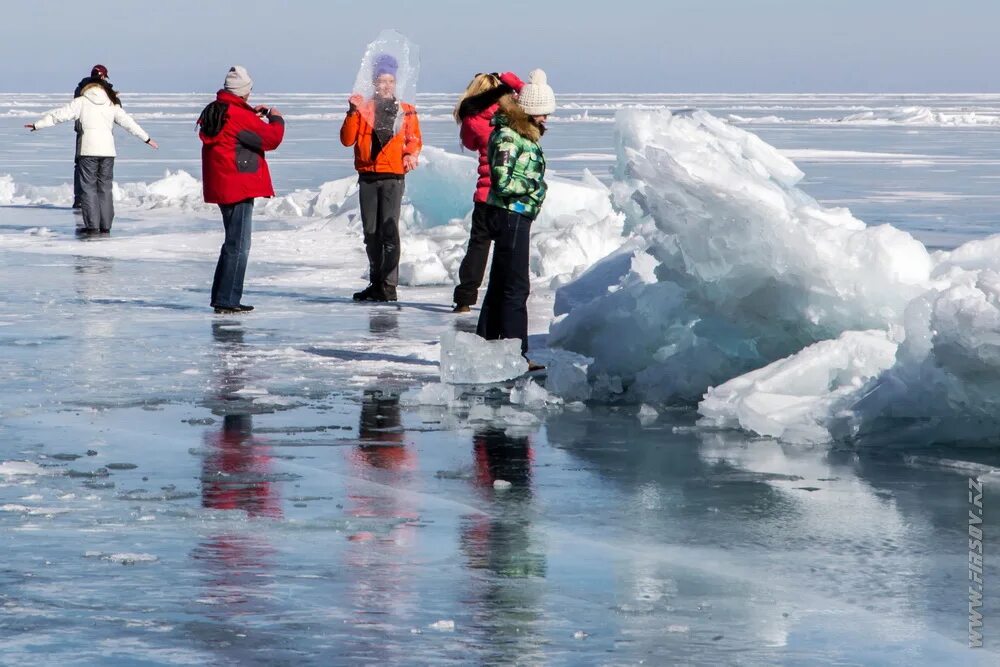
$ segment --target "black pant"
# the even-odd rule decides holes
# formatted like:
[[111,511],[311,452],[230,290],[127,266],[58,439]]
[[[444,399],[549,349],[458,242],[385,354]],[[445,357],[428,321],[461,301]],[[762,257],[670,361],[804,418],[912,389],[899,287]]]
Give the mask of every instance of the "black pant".
[[473,210],[470,237],[466,254],[459,268],[459,284],[455,287],[453,300],[456,305],[471,306],[477,302],[479,288],[483,280],[486,266],[488,262],[491,242],[491,232],[488,224],[489,220],[490,210],[496,208],[480,202],[476,202]]
[[72,208],[77,209],[81,208],[82,204],[82,187],[79,164],[80,153],[82,142],[82,127],[79,121],[76,121],[75,131],[76,135],[76,141],[74,161],[74,195]]
[[115,157],[105,157],[81,156],[78,160],[78,168],[81,184],[81,206],[84,224],[87,229],[93,231],[110,231],[114,217],[113,190],[113,173]]
[[529,260],[530,231],[532,220],[526,216],[503,209],[495,208],[489,213],[489,224],[495,244],[493,259],[488,286],[477,327],[477,334],[486,339],[502,339],[519,338],[522,342],[522,355],[527,352],[527,329],[528,323],[527,300],[530,293]]
[[404,184],[403,177],[378,180],[359,180],[359,199],[366,250],[369,262],[369,277],[371,284],[381,288],[388,292],[394,292],[398,282],[398,270],[400,255],[399,220]]
[[79,157],[74,157],[74,180],[73,184],[74,190],[72,209],[80,209],[82,206],[82,185],[80,168],[79,163]]

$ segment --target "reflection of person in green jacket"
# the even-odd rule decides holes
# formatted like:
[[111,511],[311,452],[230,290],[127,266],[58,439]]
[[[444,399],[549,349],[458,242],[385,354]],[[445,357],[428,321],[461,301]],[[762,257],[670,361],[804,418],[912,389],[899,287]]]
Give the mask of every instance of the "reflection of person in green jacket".
[[491,187],[487,202],[492,208],[490,226],[495,243],[492,268],[476,333],[486,339],[519,338],[522,342],[522,355],[527,353],[527,299],[530,292],[529,259],[530,228],[544,201],[547,188],[544,180],[545,161],[539,141],[544,132],[546,119],[555,109],[555,96],[543,70],[533,70],[516,100],[510,94],[500,99],[498,111],[492,121],[494,128],[487,151],[491,176]]

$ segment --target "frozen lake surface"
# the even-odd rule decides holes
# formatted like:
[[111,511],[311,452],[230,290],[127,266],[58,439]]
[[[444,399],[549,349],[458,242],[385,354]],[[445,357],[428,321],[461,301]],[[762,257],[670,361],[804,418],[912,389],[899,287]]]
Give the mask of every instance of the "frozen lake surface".
[[[471,330],[476,318],[450,314],[451,286],[401,287],[399,305],[355,305],[349,295],[363,284],[361,237],[326,220],[257,212],[246,298],[258,310],[241,317],[214,316],[206,305],[222,226],[209,208],[120,204],[112,238],[78,241],[64,198],[71,173],[71,133],[66,126],[31,136],[20,127],[67,96],[0,94],[0,175],[37,200],[0,207],[0,524],[0,664],[723,664],[996,665],[1000,660],[998,569],[992,559],[1000,449],[918,448],[906,441],[875,447],[798,446],[696,427],[694,410],[671,409],[640,419],[638,406],[510,406],[505,387],[467,387],[451,408],[400,404],[399,393],[438,380],[438,340],[448,329]],[[578,179],[586,169],[607,182],[615,159],[613,112],[622,105],[700,107],[744,125],[791,157],[807,174],[802,188],[828,205],[843,205],[869,224],[889,223],[940,249],[997,232],[1000,96],[656,96],[568,95],[544,142],[550,165],[560,175]],[[276,190],[314,189],[351,173],[350,155],[337,139],[343,96],[260,94],[289,115],[287,139],[271,161]],[[156,181],[176,169],[200,175],[194,120],[207,95],[131,95],[123,101],[163,148],[157,153],[122,135],[116,169],[118,184]],[[986,486],[985,648],[968,650],[968,478],[981,477]],[[450,96],[430,94],[419,99],[426,143],[458,153]],[[550,284],[538,281],[531,300],[533,348],[543,347],[554,301]],[[929,109],[900,115],[898,107]]]

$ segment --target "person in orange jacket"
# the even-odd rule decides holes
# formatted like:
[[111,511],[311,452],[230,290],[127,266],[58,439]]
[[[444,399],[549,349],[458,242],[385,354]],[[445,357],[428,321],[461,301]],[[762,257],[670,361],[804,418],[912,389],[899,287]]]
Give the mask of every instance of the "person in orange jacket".
[[349,110],[339,133],[343,146],[354,146],[355,167],[359,175],[359,198],[366,250],[369,261],[369,286],[353,295],[354,301],[396,302],[400,253],[399,222],[405,175],[417,166],[422,141],[417,113],[412,105],[395,99],[398,64],[393,56],[382,53],[375,58],[373,71],[374,95],[369,101],[358,94],[350,96]]

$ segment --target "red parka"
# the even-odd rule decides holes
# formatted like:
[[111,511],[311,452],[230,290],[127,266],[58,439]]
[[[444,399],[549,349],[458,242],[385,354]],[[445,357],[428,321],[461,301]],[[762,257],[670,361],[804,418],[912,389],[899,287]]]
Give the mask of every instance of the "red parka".
[[524,84],[514,73],[506,72],[500,75],[501,82],[510,88],[501,87],[464,100],[458,112],[461,118],[460,139],[465,149],[478,151],[479,155],[478,177],[474,198],[475,202],[486,203],[491,183],[490,169],[487,153],[489,139],[493,129],[491,122],[498,107],[496,100],[503,94],[508,93],[512,89],[519,93]]
[[209,203],[232,204],[251,198],[275,196],[268,167],[264,154],[279,147],[284,135],[284,121],[282,117],[271,115],[265,123],[245,100],[224,90],[219,90],[215,104],[224,105],[225,119],[221,130],[213,136],[206,136],[206,129],[203,125],[198,135],[203,142],[202,153],[202,175],[205,201]]

